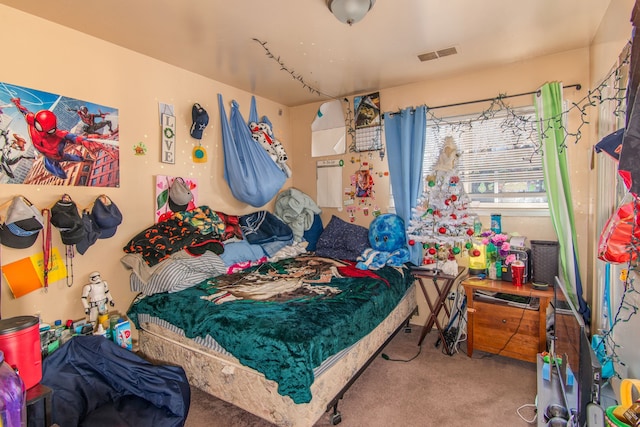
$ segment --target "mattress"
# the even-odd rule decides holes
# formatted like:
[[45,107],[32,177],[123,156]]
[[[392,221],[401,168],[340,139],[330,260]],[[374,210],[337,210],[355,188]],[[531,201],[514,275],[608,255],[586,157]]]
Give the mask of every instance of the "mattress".
[[311,401],[310,387],[314,379],[314,370],[329,357],[354,344],[373,330],[393,310],[414,281],[407,267],[397,268],[387,266],[375,271],[356,269],[353,263],[328,258],[306,255],[264,264],[236,273],[212,277],[193,287],[177,292],[142,296],[133,302],[127,313],[138,329],[142,315],[159,318],[175,326],[190,338],[206,340],[212,338],[244,365],[263,373],[278,384],[278,393],[291,397],[297,404]]
[[212,340],[194,339],[188,338],[180,330],[153,316],[139,317],[139,340],[141,354],[154,361],[183,366],[191,385],[277,425],[290,427],[311,426],[331,407],[360,372],[414,313],[417,305],[414,285],[412,284],[390,314],[369,333],[354,344],[326,360],[314,370],[314,379],[310,388],[312,399],[307,403],[296,403],[288,396],[279,394],[277,382],[265,378],[264,374],[246,366]]

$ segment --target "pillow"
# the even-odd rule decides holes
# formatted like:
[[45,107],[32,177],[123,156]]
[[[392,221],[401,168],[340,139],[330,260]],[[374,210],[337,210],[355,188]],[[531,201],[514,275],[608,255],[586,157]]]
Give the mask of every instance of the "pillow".
[[243,262],[252,261],[256,261],[265,256],[265,252],[261,246],[256,244],[251,244],[244,240],[239,241],[224,243],[224,252],[220,256],[226,267]]
[[324,229],[321,218],[320,214],[314,214],[314,220],[311,226],[308,230],[304,231],[303,237],[308,243],[306,250],[309,251],[315,251],[316,249],[317,242]]
[[157,293],[168,292],[177,292],[196,285],[201,282],[209,278],[221,275],[226,273],[227,269],[220,257],[208,250],[200,256],[176,257],[162,261],[166,265],[161,269],[154,270],[148,281],[144,282],[134,269],[130,277],[130,286],[132,291],[137,292],[141,292],[146,295],[153,295]]
[[347,222],[333,215],[331,219],[318,239],[316,246],[316,255],[320,256],[346,260],[355,261],[366,248],[370,247],[367,228]]

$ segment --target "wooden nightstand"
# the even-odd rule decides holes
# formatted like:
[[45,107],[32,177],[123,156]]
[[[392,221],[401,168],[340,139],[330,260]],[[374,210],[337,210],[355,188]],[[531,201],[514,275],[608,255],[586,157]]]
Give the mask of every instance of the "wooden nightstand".
[[[546,314],[547,308],[553,296],[553,289],[541,290],[534,290],[529,282],[518,288],[510,282],[472,278],[462,281],[467,299],[467,311],[468,315],[467,328],[468,337],[467,344],[467,353],[470,358],[475,349],[535,363],[537,354],[546,350]],[[537,310],[513,306],[506,303],[490,301],[480,301],[473,291],[477,290],[518,296],[539,298],[539,306]]]

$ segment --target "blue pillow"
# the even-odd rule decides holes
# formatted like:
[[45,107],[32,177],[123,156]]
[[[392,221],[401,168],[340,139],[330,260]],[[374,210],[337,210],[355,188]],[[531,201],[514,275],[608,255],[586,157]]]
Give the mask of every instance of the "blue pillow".
[[320,236],[316,246],[316,255],[320,256],[346,260],[355,261],[366,248],[370,247],[368,236],[368,229],[356,224],[349,223],[333,215],[330,221]]
[[320,214],[314,214],[314,220],[310,228],[303,233],[303,237],[308,243],[306,250],[309,251],[316,251],[317,242],[324,229],[321,218]]
[[250,261],[256,261],[265,256],[265,252],[261,246],[257,244],[251,244],[245,240],[241,240],[233,242],[224,243],[224,251],[220,256],[227,268],[238,263]]

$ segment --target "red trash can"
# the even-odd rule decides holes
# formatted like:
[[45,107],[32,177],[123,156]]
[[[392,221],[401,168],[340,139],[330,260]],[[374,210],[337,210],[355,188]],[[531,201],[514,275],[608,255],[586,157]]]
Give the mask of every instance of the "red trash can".
[[40,343],[39,326],[38,318],[34,316],[19,316],[0,320],[0,349],[4,354],[5,361],[12,367],[16,368],[27,389],[32,387],[39,383],[42,378],[42,356]]

